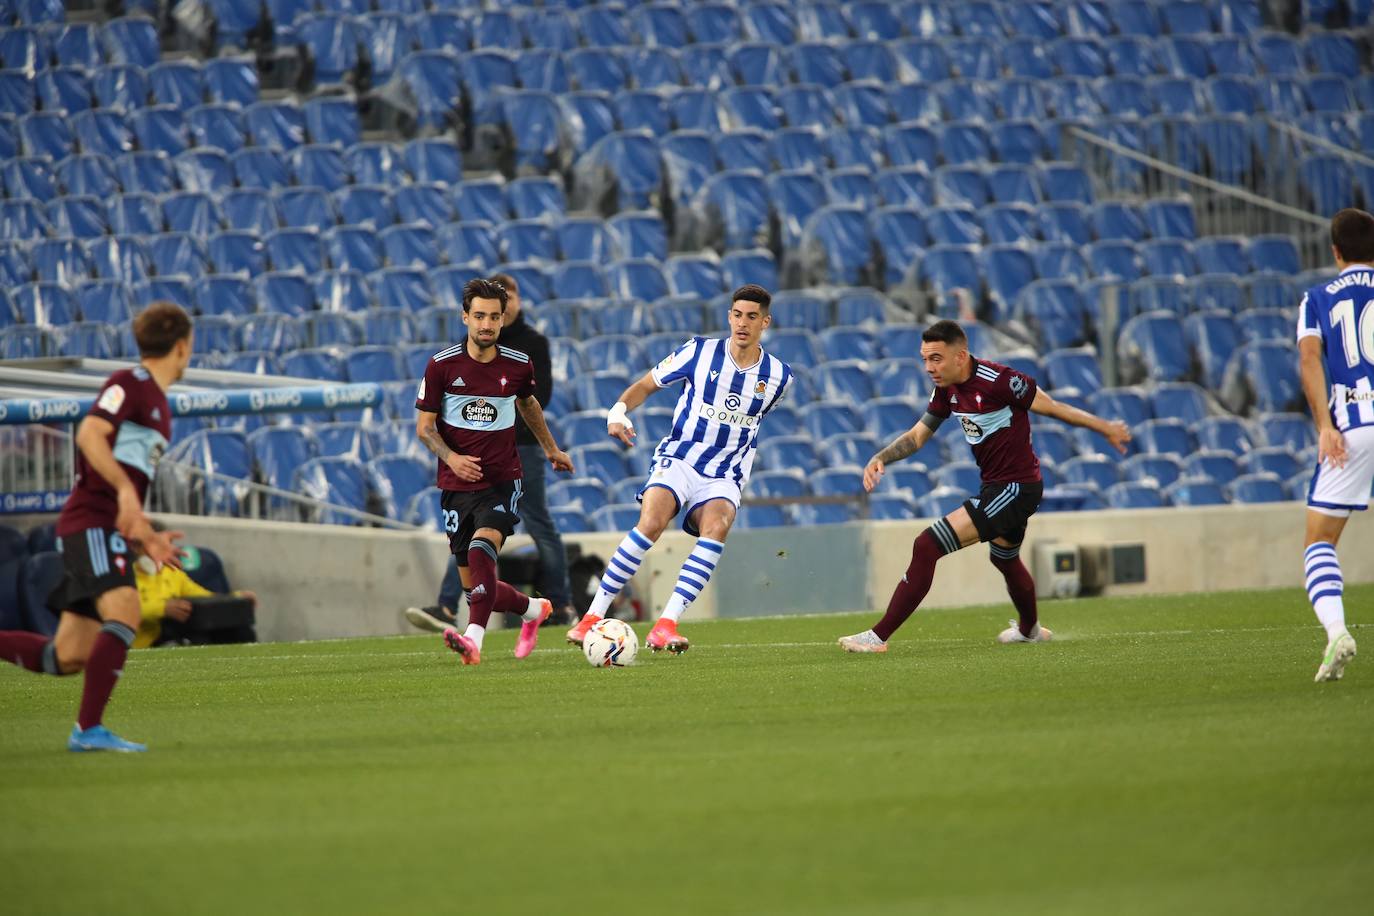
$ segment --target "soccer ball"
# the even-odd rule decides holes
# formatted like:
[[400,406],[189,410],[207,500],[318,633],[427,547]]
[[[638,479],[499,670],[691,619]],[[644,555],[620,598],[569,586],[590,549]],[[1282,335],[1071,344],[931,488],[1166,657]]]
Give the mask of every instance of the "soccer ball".
[[637,655],[638,641],[636,634],[629,625],[619,620],[608,618],[597,622],[588,632],[583,642],[584,653],[589,663],[596,667],[624,667],[633,663]]

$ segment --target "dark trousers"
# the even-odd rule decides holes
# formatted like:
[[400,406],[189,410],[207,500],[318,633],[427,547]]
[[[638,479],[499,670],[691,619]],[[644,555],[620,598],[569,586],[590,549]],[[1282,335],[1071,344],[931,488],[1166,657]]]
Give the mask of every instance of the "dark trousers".
[[[571,603],[571,591],[564,545],[547,505],[546,476],[547,461],[540,446],[536,444],[518,446],[523,472],[523,494],[519,503],[519,515],[524,529],[534,540],[540,560],[540,572],[537,587],[557,608]],[[455,559],[449,565],[438,599],[441,606],[457,610],[462,589],[457,564]]]

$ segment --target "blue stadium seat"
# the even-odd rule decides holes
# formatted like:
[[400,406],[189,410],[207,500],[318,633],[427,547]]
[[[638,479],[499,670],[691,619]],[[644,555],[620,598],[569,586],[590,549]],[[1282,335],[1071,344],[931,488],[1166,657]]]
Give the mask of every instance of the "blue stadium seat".
[[1191,362],[1182,324],[1177,316],[1164,311],[1149,311],[1131,318],[1122,328],[1118,343],[1118,353],[1123,378],[1134,380],[1145,378],[1158,382],[1180,381],[1188,377],[1191,371]]
[[434,304],[434,295],[425,270],[411,267],[389,267],[370,275],[369,281],[376,295],[376,306],[386,308],[401,308],[413,312],[417,312]]
[[1300,260],[1296,246],[1292,238],[1286,235],[1261,235],[1250,238],[1247,253],[1251,264],[1258,270],[1274,271],[1291,275],[1296,274],[1301,270]]
[[102,27],[100,37],[106,60],[113,64],[127,64],[147,69],[157,63],[159,58],[159,45],[155,26],[150,20],[137,17],[112,19]]
[[1044,360],[1049,389],[1074,388],[1084,391],[1094,391],[1103,388],[1102,378],[1095,353],[1089,348],[1074,348],[1054,351],[1046,354]]
[[1266,446],[1251,451],[1242,456],[1239,463],[1242,470],[1247,473],[1271,472],[1285,481],[1301,473],[1306,466],[1288,446]]
[[283,374],[289,377],[327,381],[343,382],[347,380],[342,358],[333,348],[311,350],[299,350],[283,355]]
[[1152,312],[1164,312],[1181,318],[1189,309],[1189,288],[1185,284],[1181,275],[1176,274],[1160,277],[1147,277],[1132,283],[1128,286],[1125,314],[1137,316]]
[[856,405],[862,404],[876,396],[867,363],[860,359],[841,359],[828,362],[819,366],[811,377],[822,398],[838,401],[847,401]]
[[[256,303],[248,280],[238,276],[213,275],[200,278],[195,285],[194,296],[198,310],[202,315],[232,317],[256,311]],[[232,351],[237,345],[225,347],[216,347],[207,342],[202,347],[211,350]],[[200,341],[199,329],[196,337]],[[197,321],[198,330],[201,324]]]
[[324,238],[329,261],[334,268],[342,270],[351,270],[369,273],[381,268],[383,252],[376,233],[371,228],[363,226],[340,226],[329,231]]
[[1106,388],[1091,392],[1088,396],[1088,402],[1092,411],[1103,417],[1122,420],[1129,426],[1134,428],[1150,420],[1152,416],[1150,404],[1140,389],[1128,387]]
[[1067,482],[1073,484],[1089,484],[1101,490],[1105,490],[1119,482],[1121,478],[1121,470],[1119,462],[1100,454],[1094,454],[1071,458],[1056,466],[1055,471]]
[[289,315],[299,315],[314,308],[313,293],[307,280],[300,274],[273,271],[256,276],[253,281],[260,311]]
[[1109,508],[1124,509],[1163,508],[1168,504],[1156,485],[1138,482],[1121,482],[1103,490],[1103,496]]
[[742,285],[753,283],[763,286],[767,289],[775,289],[779,286],[777,265],[772,253],[766,249],[745,249],[730,252],[722,257],[721,266],[725,287],[732,290]]
[[101,322],[114,325],[125,325],[131,314],[126,285],[110,280],[87,280],[76,290],[77,306],[83,320]]
[[961,245],[932,245],[921,260],[918,267],[918,276],[938,296],[957,289],[967,289],[976,299],[981,298],[982,280],[976,258],[976,250],[973,246]]
[[104,205],[100,199],[89,195],[74,195],[53,200],[48,206],[47,217],[54,236],[86,239],[97,238],[108,233],[109,227]]
[[1038,223],[1038,235],[1047,242],[1071,244],[1077,246],[1087,245],[1092,241],[1093,231],[1089,224],[1087,208],[1078,203],[1060,203],[1041,205],[1037,211]]
[[819,401],[808,405],[800,412],[807,431],[817,440],[823,440],[835,435],[863,432],[862,422],[850,401]]
[[[503,259],[510,261],[537,260],[551,260],[556,254],[556,244],[552,229],[545,223],[534,220],[519,220],[506,223],[497,233],[498,248]],[[577,298],[573,294],[565,291],[564,295],[569,298]]]
[[610,289],[600,266],[592,261],[567,261],[557,265],[554,269],[552,285],[560,294],[571,299],[601,299],[610,296]]
[[880,198],[884,205],[924,208],[935,204],[935,192],[928,170],[921,164],[880,170],[876,175],[876,181]]
[[790,328],[785,325],[780,326],[776,324],[767,334],[763,341],[763,348],[796,369],[808,369],[823,362],[825,356],[818,345],[818,339],[807,329]]
[[303,346],[315,348],[322,347],[337,347],[344,348],[356,346],[366,341],[376,344],[389,343],[370,335],[364,338],[358,324],[351,315],[334,312],[321,311],[306,313],[300,317],[297,325]]
[[244,351],[268,353],[277,353],[299,348],[301,343],[299,327],[292,317],[284,314],[253,314],[240,319],[239,326],[241,345]]
[[1209,416],[1195,424],[1192,429],[1200,447],[1204,449],[1228,452],[1233,455],[1239,455],[1256,447],[1253,436],[1244,421],[1235,416]]
[[1190,424],[1194,423],[1209,415],[1209,406],[1206,392],[1196,384],[1189,382],[1160,383],[1147,388],[1151,412],[1155,417],[1178,419]]
[[[356,458],[337,456],[313,458],[298,468],[293,476],[294,489],[301,494],[322,502],[358,512],[368,511],[370,504],[366,467]],[[317,523],[350,525],[357,524],[356,515],[321,508],[314,519]]]
[[18,122],[19,135],[25,154],[31,156],[46,156],[57,162],[78,150],[66,116],[57,112],[36,112],[21,117]]
[[1186,476],[1165,488],[1164,495],[1172,506],[1206,506],[1227,504],[1229,500],[1222,484],[1205,477]]
[[801,255],[806,264],[806,272],[812,283],[835,285],[862,285],[877,279],[871,276],[872,244],[864,208],[859,206],[830,205],[817,210],[806,222],[800,239]]
[[1277,308],[1269,309],[1246,309],[1236,314],[1236,326],[1241,332],[1242,341],[1247,343],[1268,340],[1288,341],[1293,333],[1293,322],[1284,309]]
[[225,231],[210,237],[208,244],[208,256],[216,274],[239,274],[252,277],[261,273],[267,269],[266,248],[254,233],[246,231]]
[[263,240],[263,245],[272,269],[276,271],[291,271],[312,275],[320,271],[324,263],[324,253],[318,232],[313,229],[282,229],[268,234]]
[[1266,472],[1242,474],[1230,483],[1228,490],[1232,502],[1239,503],[1261,503],[1286,501],[1288,497],[1284,489],[1282,480],[1278,475]]
[[1011,317],[1013,303],[1022,291],[1036,281],[1036,267],[1030,255],[1023,247],[1015,245],[990,245],[983,249],[980,256],[982,272],[989,294],[994,322],[999,323]]
[[1300,453],[1316,445],[1316,437],[1311,420],[1301,413],[1273,413],[1262,415],[1256,419],[1261,440],[1269,447],[1283,447],[1295,452]]
[[[246,148],[232,155],[232,179],[219,168],[219,160],[202,155],[196,160],[199,168],[209,172],[207,179],[197,179],[198,184],[208,185],[208,189],[229,188],[235,179],[240,187],[249,188],[273,189],[291,185],[291,176],[284,158],[278,151],[262,148]],[[189,150],[174,160],[184,188],[186,183],[183,161],[198,154],[213,153],[214,157],[224,158],[218,151]]]
[[688,296],[708,299],[718,295],[725,291],[719,260],[709,255],[675,255],[668,259],[665,270],[672,296]]
[[1174,418],[1162,418],[1147,421],[1140,424],[1135,430],[1137,446],[1142,452],[1160,454],[1172,454],[1181,458],[1192,453],[1196,447],[1192,436],[1183,420]]
[[297,185],[318,187],[331,192],[343,188],[349,181],[349,173],[342,153],[333,146],[321,144],[310,144],[291,149],[287,156],[293,179]]
[[1270,340],[1244,344],[1235,352],[1227,366],[1222,386],[1222,399],[1233,409],[1238,410],[1251,406],[1261,412],[1278,412],[1301,407],[1302,395],[1297,375],[1296,349],[1290,342]]
[[1139,454],[1125,460],[1120,467],[1123,479],[1127,481],[1150,484],[1153,489],[1159,490],[1170,486],[1184,476],[1185,466],[1181,458],[1167,454]]
[[[126,283],[134,283],[146,280],[149,270],[146,250],[137,238],[125,236],[109,236],[91,240],[86,247],[88,259],[94,275],[98,278]],[[0,230],[7,229],[4,208],[0,206]]]
[[924,221],[925,233],[933,245],[980,245],[983,241],[983,231],[978,218],[978,211],[966,204],[957,204],[933,207],[926,211]]
[[1016,298],[1015,313],[1034,328],[1043,348],[1053,350],[1076,346],[1085,341],[1087,330],[1087,307],[1076,284],[1066,281],[1036,280],[1027,284]]

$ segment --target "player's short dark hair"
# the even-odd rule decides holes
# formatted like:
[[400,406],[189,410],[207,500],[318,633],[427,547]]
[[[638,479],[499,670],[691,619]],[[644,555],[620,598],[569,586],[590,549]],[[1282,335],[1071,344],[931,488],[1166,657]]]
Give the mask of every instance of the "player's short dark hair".
[[967,346],[967,337],[959,324],[951,320],[946,319],[935,322],[922,333],[922,342],[941,342],[952,345],[962,345]]
[[472,303],[476,298],[493,299],[499,300],[503,312],[506,307],[508,300],[508,294],[505,287],[494,279],[474,278],[466,283],[463,289],[463,312],[468,312]]
[[1374,263],[1374,216],[1367,212],[1352,207],[1340,211],[1333,217],[1331,225],[1331,241],[1342,260],[1348,263]]
[[764,311],[769,311],[771,304],[771,295],[767,290],[757,284],[747,284],[736,289],[732,295],[731,302],[742,300],[754,302]]
[[133,334],[141,356],[155,358],[166,356],[179,341],[188,337],[192,331],[192,320],[178,304],[161,301],[152,304],[137,315],[132,322]]
[[489,278],[504,287],[508,293],[513,293],[519,296],[519,284],[516,278],[507,273],[498,273]]

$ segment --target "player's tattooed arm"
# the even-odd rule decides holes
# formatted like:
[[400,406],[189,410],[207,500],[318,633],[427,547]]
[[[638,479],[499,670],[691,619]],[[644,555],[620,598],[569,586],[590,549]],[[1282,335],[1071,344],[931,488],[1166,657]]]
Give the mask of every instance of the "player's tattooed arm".
[[871,492],[882,478],[887,464],[904,459],[915,453],[928,442],[938,424],[932,425],[923,419],[883,449],[869,461],[864,470],[863,480],[866,491]]
[[444,441],[437,428],[437,414],[429,411],[418,411],[416,431],[418,437],[435,456],[449,467],[460,480],[471,482],[479,481],[482,475],[479,457],[456,454]]
[[555,440],[547,425],[542,408],[535,397],[516,398],[516,407],[524,421],[543,449],[552,466],[556,470],[570,472],[575,470],[571,459],[564,451],[559,449]]
[[1109,421],[1069,404],[1057,401],[1042,390],[1037,390],[1030,408],[1032,412],[1058,419],[1067,423],[1095,431],[1108,440],[1123,455],[1132,436],[1128,426],[1122,420],[1113,420]]

